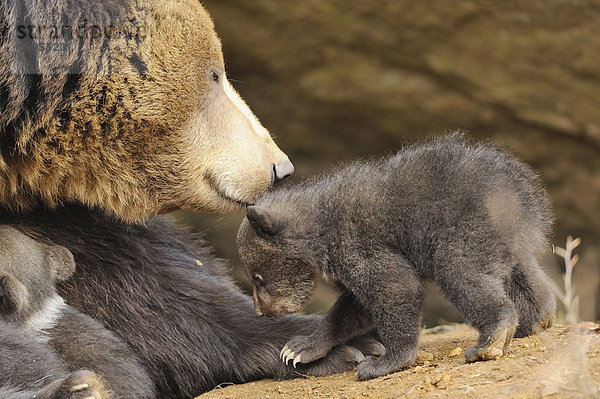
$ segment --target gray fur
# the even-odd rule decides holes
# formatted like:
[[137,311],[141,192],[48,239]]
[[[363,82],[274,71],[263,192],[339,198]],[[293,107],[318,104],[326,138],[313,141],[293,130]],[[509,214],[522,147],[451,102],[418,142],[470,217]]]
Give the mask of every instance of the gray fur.
[[39,343],[44,337],[39,333],[32,332],[12,323],[0,322],[0,398],[13,399],[32,398],[36,395],[41,398],[42,391],[48,386],[65,377],[68,373],[63,361],[58,356],[48,345]]
[[555,303],[547,278],[535,258],[546,246],[551,220],[548,198],[536,174],[529,168],[506,153],[488,144],[469,145],[459,133],[430,142],[409,146],[388,159],[353,164],[320,179],[268,193],[250,208],[238,234],[238,245],[243,266],[254,283],[256,312],[260,314],[278,316],[299,310],[310,298],[317,275],[323,275],[346,290],[313,334],[292,339],[282,351],[283,361],[310,362],[325,355],[332,346],[375,328],[387,351],[383,357],[368,357],[358,365],[358,379],[369,379],[395,371],[415,363],[423,297],[423,282],[432,281],[438,284],[448,300],[480,334],[479,342],[464,353],[468,361],[496,358],[504,354],[512,337],[528,335],[551,324]]
[[[0,384],[7,391],[0,397],[15,398],[34,392],[38,397],[53,398],[74,398],[94,397],[98,399],[117,398],[155,398],[154,385],[128,346],[98,322],[62,302],[55,289],[55,282],[69,278],[75,270],[75,264],[72,254],[65,247],[43,245],[10,226],[0,226],[0,340],[1,346],[11,348],[9,353],[2,353],[4,372],[0,373]],[[87,383],[87,387],[71,393],[71,387]],[[17,347],[12,344],[17,333],[21,341]],[[48,308],[47,303],[58,304]]]
[[322,318],[318,316],[290,315],[280,319],[257,317],[252,313],[252,301],[235,286],[225,272],[223,264],[212,256],[208,247],[203,241],[191,238],[190,234],[163,217],[151,218],[144,224],[126,224],[107,216],[102,212],[75,205],[64,205],[51,211],[44,208],[22,214],[0,211],[0,222],[11,226],[45,244],[65,246],[74,256],[77,266],[74,276],[58,283],[58,291],[68,304],[98,320],[127,344],[139,358],[154,383],[160,399],[194,397],[222,383],[239,383],[265,378],[287,379],[302,376],[320,376],[347,371],[356,367],[361,352],[366,355],[380,352],[380,344],[366,336],[359,337],[348,345],[336,347],[323,359],[293,368],[282,363],[278,358],[279,349],[296,334],[311,334]]

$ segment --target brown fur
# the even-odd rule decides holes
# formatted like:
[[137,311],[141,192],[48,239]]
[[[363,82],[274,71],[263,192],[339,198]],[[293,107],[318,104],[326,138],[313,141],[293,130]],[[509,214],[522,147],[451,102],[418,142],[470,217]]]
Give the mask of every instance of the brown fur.
[[[85,1],[67,5],[67,0],[53,0],[40,6],[37,0],[0,3],[0,19],[8,28],[0,38],[0,204],[15,210],[29,209],[41,203],[52,207],[61,202],[79,202],[91,207],[99,207],[127,221],[140,220],[151,215],[181,208],[215,212],[231,210],[240,204],[250,202],[270,185],[272,165],[287,159],[226,80],[220,42],[215,33],[210,17],[196,0]],[[73,27],[87,19],[91,25],[125,27],[134,35],[114,34],[107,40],[71,40],[58,50],[52,39],[34,38],[36,60],[32,61],[22,54],[24,43],[14,36],[18,25],[61,26],[61,18],[66,18]],[[213,68],[220,76],[219,85],[214,85],[208,68]]]

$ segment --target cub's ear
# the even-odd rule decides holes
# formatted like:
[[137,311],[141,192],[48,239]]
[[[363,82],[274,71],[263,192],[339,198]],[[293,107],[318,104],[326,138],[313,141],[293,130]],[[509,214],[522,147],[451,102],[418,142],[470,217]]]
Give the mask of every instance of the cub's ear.
[[46,248],[47,260],[55,276],[58,281],[66,280],[74,273],[76,265],[72,253],[66,248],[62,246],[57,245],[53,246],[49,246]]
[[0,314],[9,315],[7,314],[19,313],[29,306],[29,295],[26,287],[21,282],[11,275],[3,274],[0,277]]
[[250,224],[258,233],[264,233],[268,235],[275,235],[281,232],[284,227],[284,223],[275,216],[267,209],[261,206],[253,205],[247,207],[247,217]]

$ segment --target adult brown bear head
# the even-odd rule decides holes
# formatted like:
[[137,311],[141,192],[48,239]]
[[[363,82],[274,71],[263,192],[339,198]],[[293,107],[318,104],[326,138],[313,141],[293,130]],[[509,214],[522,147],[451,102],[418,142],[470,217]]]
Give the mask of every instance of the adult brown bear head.
[[124,220],[132,221],[177,209],[225,212],[252,201],[272,184],[293,172],[293,166],[227,80],[220,43],[208,14],[196,0],[85,0],[74,2],[63,0],[21,0],[0,3],[0,205],[16,210],[68,202],[76,202],[102,209]]

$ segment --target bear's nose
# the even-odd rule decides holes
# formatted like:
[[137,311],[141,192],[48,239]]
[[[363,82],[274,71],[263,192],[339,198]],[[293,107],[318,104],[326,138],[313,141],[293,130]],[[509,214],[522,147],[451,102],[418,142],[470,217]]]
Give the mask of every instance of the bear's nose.
[[287,158],[277,165],[273,164],[272,167],[272,174],[271,178],[272,186],[276,184],[287,177],[293,174],[294,170],[293,164]]

